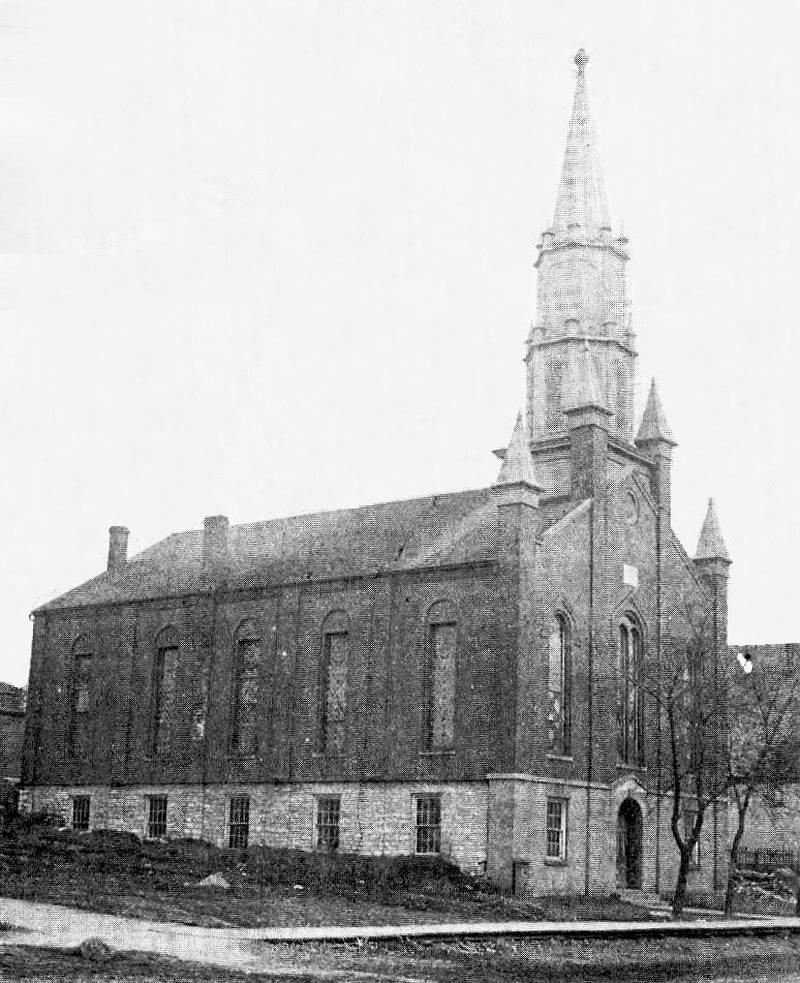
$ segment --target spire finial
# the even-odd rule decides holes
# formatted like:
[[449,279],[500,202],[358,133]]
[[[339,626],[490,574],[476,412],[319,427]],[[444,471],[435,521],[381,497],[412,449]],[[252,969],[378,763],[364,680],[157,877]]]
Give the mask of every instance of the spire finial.
[[574,61],[578,68],[578,74],[583,76],[585,66],[588,62],[589,58],[584,49],[580,48],[574,56]]

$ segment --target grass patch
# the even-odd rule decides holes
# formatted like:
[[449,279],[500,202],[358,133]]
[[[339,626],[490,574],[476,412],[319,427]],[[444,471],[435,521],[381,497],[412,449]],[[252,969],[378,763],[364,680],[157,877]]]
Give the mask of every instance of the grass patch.
[[[523,899],[504,895],[485,879],[468,876],[444,860],[413,857],[369,857],[253,847],[247,850],[223,850],[198,839],[143,843],[135,835],[101,830],[90,833],[62,832],[45,823],[29,823],[7,828],[0,836],[0,891],[7,896],[58,903],[104,912],[207,926],[247,926],[403,924],[426,922],[501,920],[649,919],[647,911],[614,899],[570,898]],[[230,886],[228,890],[198,887],[198,882],[211,873],[221,874]]]

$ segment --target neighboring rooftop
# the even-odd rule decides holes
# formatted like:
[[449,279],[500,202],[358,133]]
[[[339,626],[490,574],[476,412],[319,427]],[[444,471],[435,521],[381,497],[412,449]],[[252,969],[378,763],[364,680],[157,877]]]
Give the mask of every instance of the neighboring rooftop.
[[0,682],[0,714],[7,714],[20,715],[25,713],[27,691],[25,687],[18,687],[8,683]]

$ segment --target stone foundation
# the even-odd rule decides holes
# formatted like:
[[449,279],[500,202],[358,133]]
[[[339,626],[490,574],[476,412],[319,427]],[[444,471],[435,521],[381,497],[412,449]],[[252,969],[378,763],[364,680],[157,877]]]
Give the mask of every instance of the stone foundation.
[[[316,849],[316,799],[321,796],[340,796],[340,852],[369,855],[413,855],[416,851],[416,798],[421,795],[441,796],[441,855],[469,873],[484,873],[506,890],[537,895],[554,894],[608,894],[625,886],[617,880],[617,819],[622,801],[634,799],[642,813],[641,886],[644,891],[671,892],[677,875],[678,855],[670,828],[670,800],[662,797],[660,810],[655,799],[629,779],[613,787],[594,785],[589,788],[589,834],[587,839],[587,786],[525,775],[493,775],[485,782],[440,783],[318,783],[271,785],[216,785],[28,787],[21,790],[20,807],[23,811],[48,809],[62,814],[66,825],[71,825],[73,796],[91,796],[89,829],[116,829],[147,836],[148,796],[167,795],[167,837],[201,838],[224,848],[229,843],[229,803],[232,796],[250,796],[249,844],[308,850]],[[700,864],[690,870],[689,890],[723,890],[725,881],[726,809],[719,809],[715,828],[713,809],[708,811],[700,843]],[[548,857],[547,836],[548,799],[564,802],[567,814],[563,857]]]

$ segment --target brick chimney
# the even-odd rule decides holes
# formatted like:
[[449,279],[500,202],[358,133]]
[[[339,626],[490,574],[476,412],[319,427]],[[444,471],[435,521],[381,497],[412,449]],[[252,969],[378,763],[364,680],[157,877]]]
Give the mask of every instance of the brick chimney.
[[224,564],[228,554],[229,520],[225,515],[208,516],[204,520],[204,533],[203,564],[207,570],[214,571]]
[[127,527],[114,525],[109,528],[109,542],[107,566],[107,570],[110,575],[115,575],[123,570],[127,562],[127,552],[129,531]]

